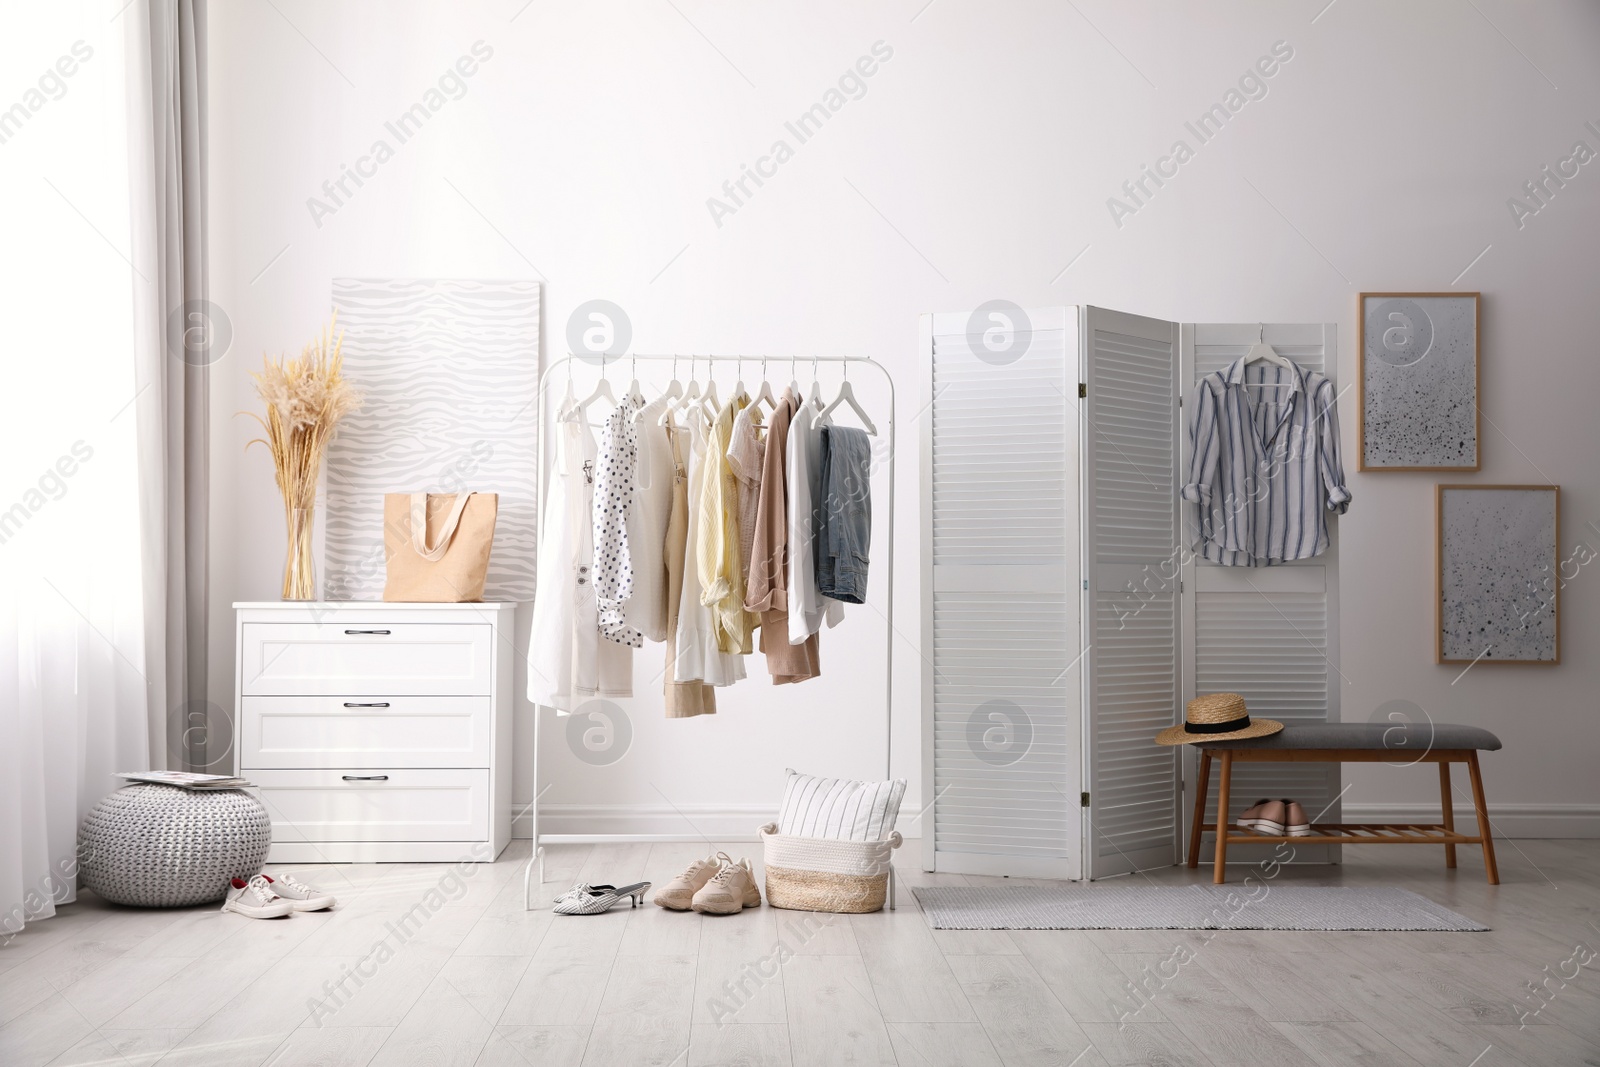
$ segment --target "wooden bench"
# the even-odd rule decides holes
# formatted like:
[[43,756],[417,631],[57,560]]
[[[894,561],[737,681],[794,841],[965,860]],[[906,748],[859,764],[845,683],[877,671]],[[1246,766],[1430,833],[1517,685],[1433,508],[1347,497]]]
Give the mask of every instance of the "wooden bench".
[[[1214,883],[1224,884],[1227,845],[1284,842],[1310,844],[1364,844],[1391,843],[1443,845],[1447,868],[1456,868],[1456,845],[1482,844],[1488,883],[1499,883],[1477,752],[1502,748],[1497,736],[1481,728],[1448,724],[1331,723],[1306,726],[1287,726],[1278,733],[1261,738],[1198,743],[1200,762],[1187,865],[1198,867],[1202,832],[1216,831]],[[1263,835],[1237,829],[1229,815],[1231,770],[1235,762],[1380,762],[1394,764],[1435,763],[1439,770],[1443,822],[1437,824],[1367,823],[1313,824],[1309,836]],[[1465,763],[1469,772],[1478,826],[1476,836],[1463,835],[1455,829],[1449,764]],[[1218,816],[1221,827],[1204,821],[1212,760],[1220,762]]]

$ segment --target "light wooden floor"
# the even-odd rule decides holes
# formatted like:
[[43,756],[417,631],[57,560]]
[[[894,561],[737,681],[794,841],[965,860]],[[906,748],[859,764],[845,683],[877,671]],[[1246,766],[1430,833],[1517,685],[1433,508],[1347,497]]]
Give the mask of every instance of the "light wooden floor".
[[[1504,841],[1500,849],[1503,885],[1485,885],[1477,849],[1462,847],[1461,868],[1448,873],[1432,848],[1347,849],[1345,866],[1287,869],[1280,884],[1402,885],[1494,927],[1486,934],[931,931],[907,888],[898,912],[839,918],[762,909],[726,919],[627,907],[601,917],[553,917],[548,899],[573,881],[666,880],[703,847],[675,845],[554,848],[539,911],[522,911],[520,873],[525,841],[457,886],[439,865],[367,865],[303,868],[304,876],[340,895],[338,911],[264,923],[204,909],[154,912],[110,907],[90,897],[29,928],[0,952],[0,1065],[49,1064],[343,1065],[784,1064],[1018,1065],[1211,1064],[1220,1067],[1375,1064],[1481,1067],[1600,1064],[1600,958],[1568,964],[1577,946],[1600,950],[1600,841]],[[1209,880],[1209,871],[1171,868],[1148,875],[1161,885]],[[1546,1006],[1519,1028],[1517,1010],[1537,1007],[1525,984],[1547,979]],[[964,884],[978,880],[906,870],[903,883]],[[342,1004],[315,1005],[352,967],[371,977],[346,978]],[[421,902],[423,918],[401,938],[388,928]],[[1119,1025],[1119,1011],[1134,1009],[1136,983],[1154,992]],[[729,848],[757,859],[755,845]]]

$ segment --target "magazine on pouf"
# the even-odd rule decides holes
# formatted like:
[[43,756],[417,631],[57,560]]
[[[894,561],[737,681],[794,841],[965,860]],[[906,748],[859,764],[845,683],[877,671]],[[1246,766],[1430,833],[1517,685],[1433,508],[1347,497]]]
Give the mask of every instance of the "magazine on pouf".
[[143,772],[119,772],[116,776],[130,782],[169,785],[199,791],[248,788],[252,786],[247,780],[235,776],[173,771],[147,771]]

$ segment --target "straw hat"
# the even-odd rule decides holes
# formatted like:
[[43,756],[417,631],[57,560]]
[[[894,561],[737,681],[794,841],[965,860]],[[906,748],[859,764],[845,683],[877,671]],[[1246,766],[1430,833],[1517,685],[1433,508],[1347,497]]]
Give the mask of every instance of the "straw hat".
[[1283,723],[1268,719],[1250,719],[1243,697],[1235,693],[1220,693],[1199,696],[1187,704],[1186,723],[1168,728],[1156,736],[1155,743],[1168,746],[1190,743],[1261,737],[1283,730]]

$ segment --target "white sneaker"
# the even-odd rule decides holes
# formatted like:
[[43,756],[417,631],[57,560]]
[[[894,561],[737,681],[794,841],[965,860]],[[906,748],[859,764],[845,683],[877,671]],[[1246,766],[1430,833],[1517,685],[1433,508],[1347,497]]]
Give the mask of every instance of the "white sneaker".
[[266,878],[259,874],[246,881],[236,877],[231,880],[231,885],[221,910],[225,912],[235,912],[250,918],[267,919],[288,916],[291,911],[291,903],[277,895]]
[[283,899],[289,902],[293,911],[317,911],[333,908],[337,900],[333,895],[300,882],[291,875],[283,875],[276,879],[263,874],[262,876],[270,885],[270,889]]

